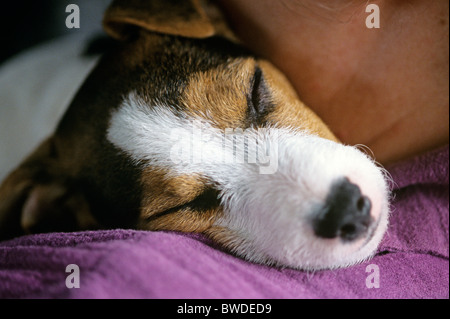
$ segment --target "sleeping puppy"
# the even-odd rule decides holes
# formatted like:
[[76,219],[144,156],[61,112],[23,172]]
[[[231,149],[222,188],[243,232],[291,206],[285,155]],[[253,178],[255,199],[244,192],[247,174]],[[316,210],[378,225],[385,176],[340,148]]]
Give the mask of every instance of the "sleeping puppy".
[[268,62],[254,56],[239,46],[217,11],[209,2],[164,0],[115,0],[107,11],[104,20],[105,29],[119,44],[102,57],[73,100],[54,133],[11,173],[0,187],[0,237],[9,238],[27,233],[105,228],[130,228],[203,233],[232,253],[253,262],[304,269],[320,269],[344,267],[366,260],[373,255],[387,228],[389,209],[389,194],[384,172],[367,156],[356,148],[340,144],[322,121],[300,101],[284,76]]

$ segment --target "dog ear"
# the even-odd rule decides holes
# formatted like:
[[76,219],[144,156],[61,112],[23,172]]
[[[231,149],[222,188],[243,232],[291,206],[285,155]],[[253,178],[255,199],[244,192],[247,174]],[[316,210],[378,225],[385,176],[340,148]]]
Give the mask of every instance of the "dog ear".
[[206,11],[206,2],[201,0],[114,0],[106,12],[104,17],[103,24],[107,33],[113,37],[120,40],[125,40],[129,38],[138,27],[149,31],[160,33],[193,38],[204,38],[209,37],[215,34],[214,21],[210,19]]
[[97,224],[91,214],[88,202],[80,189],[75,183],[65,176],[63,170],[58,167],[58,162],[55,158],[54,147],[51,138],[42,144],[16,169],[8,176],[0,186],[0,239],[8,239],[28,233],[32,233],[56,231],[71,231],[98,228]]

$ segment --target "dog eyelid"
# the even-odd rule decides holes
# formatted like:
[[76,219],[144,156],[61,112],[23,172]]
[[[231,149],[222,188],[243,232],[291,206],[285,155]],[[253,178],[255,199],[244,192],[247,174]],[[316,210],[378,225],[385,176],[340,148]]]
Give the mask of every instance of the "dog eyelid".
[[256,123],[262,122],[265,116],[271,108],[272,104],[270,97],[270,93],[264,78],[263,72],[259,66],[256,66],[255,71],[250,83],[250,91],[247,96],[248,110],[248,116],[251,122]]

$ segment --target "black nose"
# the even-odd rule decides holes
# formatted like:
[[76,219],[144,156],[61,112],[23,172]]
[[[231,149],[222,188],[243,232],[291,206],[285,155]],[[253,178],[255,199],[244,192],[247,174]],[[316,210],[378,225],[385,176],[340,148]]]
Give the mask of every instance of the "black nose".
[[350,241],[362,236],[366,233],[372,221],[370,214],[371,208],[371,203],[368,197],[362,195],[359,187],[345,178],[337,182],[333,185],[327,198],[325,204],[313,221],[313,225],[315,233],[318,237],[325,238],[335,238],[339,237],[346,241]]

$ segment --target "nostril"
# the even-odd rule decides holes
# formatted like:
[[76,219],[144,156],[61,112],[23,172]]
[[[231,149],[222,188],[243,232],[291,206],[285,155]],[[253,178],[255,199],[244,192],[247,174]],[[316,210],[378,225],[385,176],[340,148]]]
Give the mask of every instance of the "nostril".
[[355,224],[346,224],[340,228],[339,237],[340,237],[346,240],[350,240],[356,237],[357,233],[357,228]]
[[362,211],[364,209],[365,203],[364,197],[362,197],[358,200],[357,205],[357,207],[358,211]]
[[362,215],[366,215],[370,214],[371,207],[371,203],[370,199],[366,196],[361,196],[357,202],[356,204],[357,208],[357,211],[361,213]]
[[368,223],[361,221],[355,221],[354,223],[350,223],[346,224],[340,228],[340,230],[338,234],[339,237],[345,241],[351,241],[357,238],[366,232],[370,223]]

